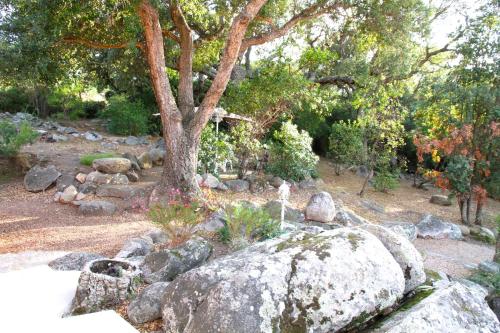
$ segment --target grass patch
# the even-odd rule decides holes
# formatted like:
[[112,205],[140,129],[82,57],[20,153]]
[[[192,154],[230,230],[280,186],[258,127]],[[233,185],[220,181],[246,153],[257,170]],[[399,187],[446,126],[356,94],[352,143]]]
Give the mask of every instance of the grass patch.
[[490,290],[493,290],[495,294],[500,294],[500,274],[498,273],[493,273],[485,272],[478,270],[476,270],[468,279]]
[[116,157],[116,154],[112,153],[97,153],[95,154],[89,154],[85,155],[80,158],[80,164],[88,166],[91,166],[94,160],[102,158],[105,158]]

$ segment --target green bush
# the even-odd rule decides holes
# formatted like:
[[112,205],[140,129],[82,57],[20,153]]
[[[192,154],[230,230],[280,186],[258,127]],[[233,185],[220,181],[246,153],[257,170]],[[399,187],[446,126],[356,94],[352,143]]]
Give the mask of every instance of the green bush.
[[13,156],[17,154],[22,145],[33,142],[39,135],[31,128],[29,124],[24,122],[20,124],[19,129],[12,123],[4,121],[0,122],[0,156]]
[[378,191],[383,192],[387,192],[390,190],[397,188],[399,185],[398,176],[390,171],[384,170],[380,172],[377,172],[373,178],[373,187]]
[[147,133],[148,127],[149,110],[145,108],[142,102],[138,101],[130,102],[125,95],[114,95],[109,100],[109,104],[100,115],[105,118],[109,119],[108,129],[111,133],[119,135],[143,135]]
[[33,110],[32,106],[30,102],[30,94],[26,90],[18,88],[7,88],[5,89],[0,89],[0,112],[8,112],[12,113],[23,112],[32,112]]
[[272,219],[267,212],[260,208],[255,208],[240,204],[230,207],[226,212],[226,225],[218,231],[219,237],[223,242],[231,244],[232,247],[237,248],[241,248],[255,240],[258,241],[275,237],[280,234],[280,222]]
[[88,166],[91,166],[94,160],[102,158],[107,158],[114,157],[117,155],[113,153],[97,153],[95,154],[89,154],[85,155],[80,158],[80,164]]
[[231,129],[231,136],[234,148],[234,154],[238,162],[239,171],[238,178],[243,178],[252,164],[256,165],[259,155],[262,153],[263,147],[260,141],[255,136],[255,132],[253,124],[245,122],[240,122],[239,124]]
[[360,162],[363,149],[362,132],[360,128],[354,124],[341,121],[342,122],[334,123],[331,127],[331,133],[329,139],[329,155],[333,158],[335,165],[335,171],[338,176],[341,170],[341,165],[352,165]]
[[310,177],[317,177],[316,166],[319,159],[313,152],[311,147],[312,139],[307,132],[298,130],[296,126],[290,122],[284,122],[279,130],[274,132],[273,139],[270,144],[270,159],[267,167],[267,171],[273,174],[281,177],[285,179],[292,179],[298,181]]
[[[225,133],[219,130],[218,139],[216,134],[215,127],[212,123],[209,123],[203,130],[201,135],[198,156],[198,172],[203,173],[209,172],[216,175],[218,174],[219,168],[223,168],[228,161],[232,161],[234,158],[233,146],[230,142],[229,136]],[[216,170],[216,162],[218,167]]]

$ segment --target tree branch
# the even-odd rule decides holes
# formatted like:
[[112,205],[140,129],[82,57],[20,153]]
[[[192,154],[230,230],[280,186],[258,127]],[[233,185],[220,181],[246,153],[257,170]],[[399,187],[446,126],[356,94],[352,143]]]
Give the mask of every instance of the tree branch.
[[314,82],[319,84],[322,85],[335,85],[341,88],[347,86],[352,89],[354,89],[357,85],[357,84],[353,78],[345,76],[328,76],[315,80]]
[[277,28],[278,27],[273,28],[268,32],[255,36],[247,38],[243,41],[241,46],[240,53],[243,53],[248,47],[256,45],[260,45],[275,39],[283,36],[288,33],[291,29],[305,21],[313,19],[318,17],[326,13],[344,6],[339,3],[327,6],[318,3],[303,10],[298,14],[293,17],[281,27]]

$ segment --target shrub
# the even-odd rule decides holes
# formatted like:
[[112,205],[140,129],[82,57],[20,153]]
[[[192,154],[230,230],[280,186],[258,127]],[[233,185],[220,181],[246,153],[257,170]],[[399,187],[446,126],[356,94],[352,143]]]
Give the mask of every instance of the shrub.
[[88,166],[91,166],[94,160],[98,159],[103,158],[115,157],[117,155],[113,153],[97,153],[95,154],[89,154],[85,155],[80,158],[80,164]]
[[390,190],[397,188],[399,186],[399,182],[397,177],[398,176],[393,173],[389,171],[385,170],[384,170],[380,172],[377,172],[373,178],[373,187],[378,191],[387,193]]
[[131,102],[123,95],[115,95],[110,98],[108,106],[105,109],[101,114],[104,117],[109,119],[108,129],[111,133],[119,135],[143,135],[147,133],[148,129],[148,116],[149,112],[140,101]]
[[219,131],[218,139],[213,124],[209,123],[203,130],[201,135],[198,156],[198,172],[203,173],[209,172],[217,175],[220,167],[224,171],[227,163],[232,161],[234,158],[233,146],[230,142],[229,137],[226,133]]
[[19,129],[12,123],[4,121],[0,123],[0,156],[13,156],[17,154],[22,145],[33,142],[37,138],[38,134],[32,129],[28,123],[24,122],[20,124]]
[[298,181],[312,176],[316,177],[316,165],[319,159],[313,152],[311,147],[312,139],[307,132],[298,130],[297,127],[290,122],[282,123],[280,130],[274,132],[273,139],[270,144],[270,160],[267,166],[267,171],[273,174],[281,177],[285,179],[292,179]]
[[263,147],[259,140],[255,136],[255,132],[253,124],[246,122],[240,122],[239,124],[231,129],[231,135],[234,147],[234,154],[238,162],[239,171],[238,178],[243,178],[252,164],[256,165],[260,154],[262,153]]
[[188,197],[182,196],[179,190],[175,190],[170,193],[168,202],[164,205],[158,204],[152,207],[149,211],[149,215],[153,222],[159,225],[167,234],[170,241],[170,246],[178,246],[191,238],[195,231],[195,227],[202,221],[204,214],[205,208],[203,204],[192,200]]
[[0,90],[0,112],[8,112],[13,113],[34,111],[30,102],[30,94],[26,90],[12,87]]
[[329,137],[329,155],[333,158],[335,165],[335,171],[338,176],[341,170],[341,165],[352,165],[361,161],[361,152],[363,151],[362,134],[361,129],[353,123],[340,121],[342,122],[334,123],[331,127],[331,133]]
[[226,225],[219,230],[219,236],[221,240],[226,243],[230,243],[233,248],[241,248],[254,240],[258,241],[275,237],[280,234],[280,225],[279,221],[273,220],[267,212],[260,208],[254,208],[239,204],[228,209],[226,213]]

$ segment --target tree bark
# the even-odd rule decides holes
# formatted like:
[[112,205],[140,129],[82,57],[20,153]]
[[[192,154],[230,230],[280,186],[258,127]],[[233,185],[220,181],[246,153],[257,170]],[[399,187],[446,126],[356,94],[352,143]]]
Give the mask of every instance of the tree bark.
[[145,49],[153,87],[163,126],[163,135],[166,145],[166,154],[160,186],[160,193],[166,193],[173,189],[178,189],[186,193],[199,193],[199,188],[195,179],[197,160],[197,152],[198,142],[184,128],[182,123],[183,117],[176,104],[166,72],[162,31],[157,10],[147,1],[143,1],[139,8],[139,14],[144,31],[146,42]]
[[482,225],[483,217],[483,204],[480,200],[479,202],[478,200],[476,209],[475,222],[473,222],[477,225]]
[[364,193],[366,189],[368,183],[370,179],[371,179],[373,174],[373,170],[369,170],[368,174],[363,183],[363,185],[361,191],[359,192],[359,196],[362,197],[364,196]]
[[500,232],[497,236],[495,252],[494,259],[493,257],[494,262],[499,263],[500,265]]

